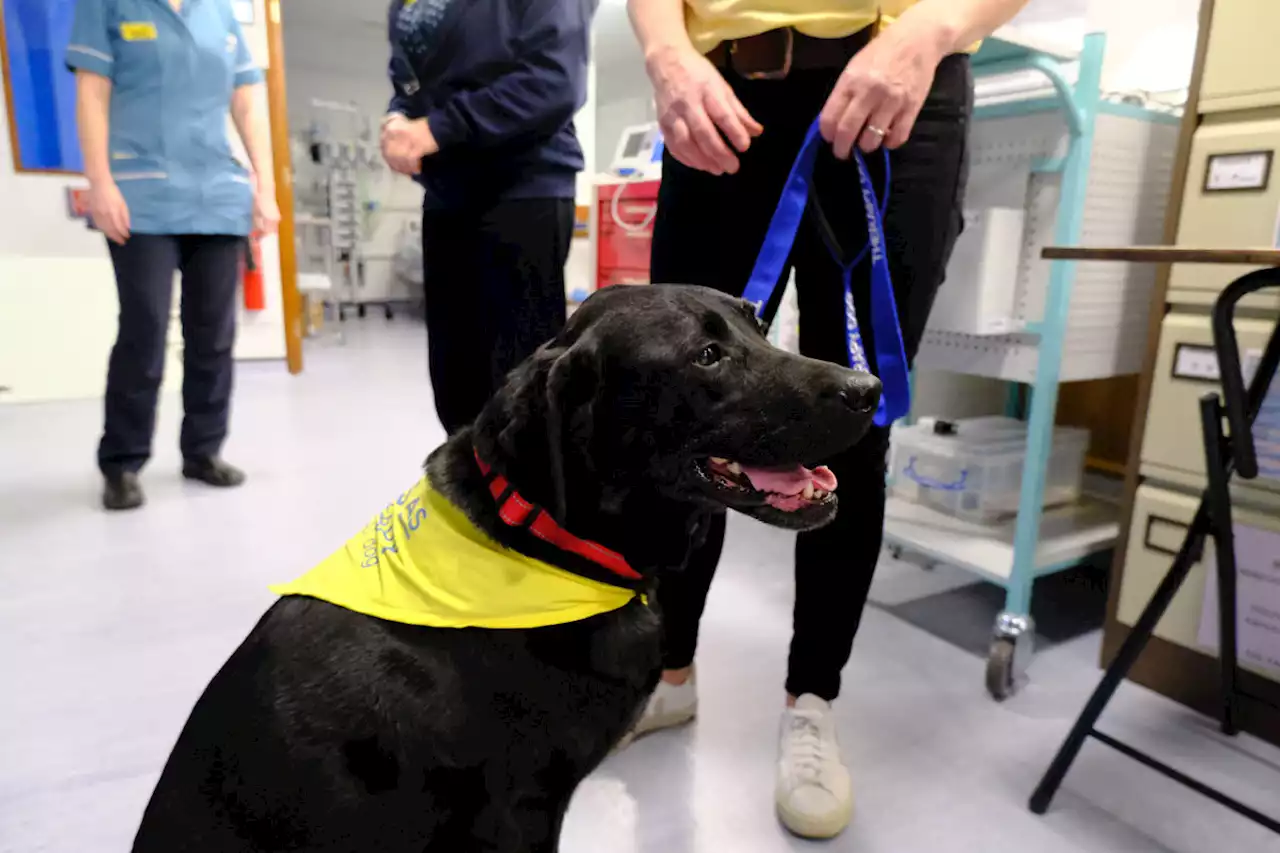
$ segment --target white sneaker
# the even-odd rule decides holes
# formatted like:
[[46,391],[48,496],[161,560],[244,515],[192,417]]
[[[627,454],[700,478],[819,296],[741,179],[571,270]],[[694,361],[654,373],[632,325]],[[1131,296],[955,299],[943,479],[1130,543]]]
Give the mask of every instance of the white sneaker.
[[696,717],[697,705],[696,672],[692,672],[686,682],[680,685],[675,685],[661,680],[650,698],[641,717],[616,746],[615,750],[622,750],[638,737],[661,729],[679,726],[691,721]]
[[798,697],[795,707],[785,710],[782,720],[776,798],[777,815],[785,827],[797,835],[808,838],[832,838],[844,830],[852,818],[853,800],[850,774],[841,757],[834,719],[828,702],[810,693]]

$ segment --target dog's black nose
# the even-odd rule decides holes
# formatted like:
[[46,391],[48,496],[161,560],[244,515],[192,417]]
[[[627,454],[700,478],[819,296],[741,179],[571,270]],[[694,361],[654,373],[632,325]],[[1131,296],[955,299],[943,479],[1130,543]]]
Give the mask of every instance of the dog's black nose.
[[860,373],[849,379],[840,393],[842,401],[851,409],[860,413],[866,413],[875,411],[879,402],[881,391],[881,383],[875,376],[865,373]]

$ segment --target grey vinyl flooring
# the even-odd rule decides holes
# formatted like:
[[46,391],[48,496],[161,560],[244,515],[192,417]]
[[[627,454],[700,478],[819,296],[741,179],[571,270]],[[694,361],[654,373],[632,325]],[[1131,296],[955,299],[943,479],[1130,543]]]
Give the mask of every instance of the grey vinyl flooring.
[[[272,599],[266,584],[292,577],[324,556],[413,478],[424,454],[442,438],[427,386],[422,326],[372,317],[349,324],[349,341],[309,343],[307,373],[292,379],[275,363],[240,366],[233,431],[225,456],[250,472],[246,488],[225,494],[181,482],[177,449],[178,398],[164,398],[153,463],[143,476],[149,503],[141,512],[110,516],[100,510],[93,452],[101,417],[97,402],[0,407],[0,851],[67,853],[124,851],[172,741],[202,687]],[[1036,659],[1028,688],[1001,706],[984,696],[980,658],[892,615],[893,608],[973,582],[945,567],[929,572],[885,559],[837,705],[844,748],[855,777],[858,811],[848,833],[819,845],[788,837],[772,816],[772,789],[792,593],[789,539],[776,532],[736,518],[702,629],[700,719],[691,727],[648,737],[609,761],[580,788],[564,832],[565,853],[762,853],[816,848],[863,853],[983,853],[1019,849],[1041,853],[1131,853],[1237,851],[1280,853],[1280,839],[1100,745],[1087,745],[1048,816],[1030,815],[1025,800],[1097,678],[1097,631],[1057,644]],[[1247,737],[1227,741],[1204,719],[1134,685],[1124,686],[1102,725],[1261,808],[1280,814],[1280,752]]]

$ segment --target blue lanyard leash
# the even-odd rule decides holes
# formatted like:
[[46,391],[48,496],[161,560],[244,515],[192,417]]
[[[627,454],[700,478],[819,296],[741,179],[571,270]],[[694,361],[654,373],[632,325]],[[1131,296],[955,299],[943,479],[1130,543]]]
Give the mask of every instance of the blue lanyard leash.
[[[885,426],[906,415],[910,408],[910,381],[884,242],[883,217],[887,205],[890,181],[889,155],[885,149],[885,184],[883,198],[878,200],[866,164],[859,151],[854,151],[861,184],[862,199],[867,221],[868,242],[851,262],[845,263],[837,256],[835,247],[827,244],[833,258],[842,269],[848,363],[855,370],[871,372],[859,327],[852,291],[852,271],[869,253],[871,266],[871,316],[878,372],[883,390],[874,421],[876,425]],[[743,298],[754,305],[758,317],[762,318],[784,270],[807,206],[816,157],[823,142],[816,119],[791,170],[750,278],[743,292]]]

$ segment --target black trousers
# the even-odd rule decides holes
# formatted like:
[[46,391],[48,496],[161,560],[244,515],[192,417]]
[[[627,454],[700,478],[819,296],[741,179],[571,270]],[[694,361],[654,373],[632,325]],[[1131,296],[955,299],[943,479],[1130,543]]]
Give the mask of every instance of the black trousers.
[[[739,173],[719,177],[689,169],[668,157],[665,161],[652,247],[653,282],[705,285],[735,294],[742,293],[786,178],[809,125],[820,112],[840,69],[795,72],[781,81],[749,81],[727,74],[742,103],[766,129],[742,158]],[[888,429],[875,428],[856,446],[828,463],[839,479],[839,512],[834,522],[819,530],[798,535],[795,551],[796,600],[786,689],[792,696],[810,692],[830,701],[839,693],[841,671],[847,662],[882,544]],[[947,262],[962,225],[961,199],[966,176],[966,140],[972,105],[972,79],[967,57],[951,56],[939,66],[932,91],[907,144],[891,153],[891,192],[885,220],[887,250],[907,356],[913,360]],[[790,261],[795,270],[800,314],[800,349],[807,356],[847,364],[841,273],[811,221],[800,230]],[[666,622],[665,666],[682,669],[693,661],[701,615],[722,548],[725,521],[719,520],[685,572],[662,579],[658,597]],[[833,158],[827,148],[815,167],[814,192],[849,257],[865,243],[866,235],[856,165]],[[854,273],[854,294],[868,356],[875,358],[868,310],[869,268],[865,261]],[[883,156],[878,151],[866,158],[878,190],[883,187]]]
[[109,242],[120,304],[118,336],[110,355],[105,402],[105,425],[98,451],[99,468],[106,474],[140,470],[150,457],[159,388],[162,380],[175,270],[182,275],[180,315],[183,333],[183,393],[184,413],[179,446],[185,459],[195,460],[217,456],[227,435],[232,387],[236,311],[235,302],[245,238],[226,235],[167,235],[133,234],[123,246]]
[[473,421],[510,370],[563,328],[566,318],[564,271],[573,231],[574,205],[573,199],[509,199],[480,210],[424,210],[422,229],[425,303],[430,372],[436,408],[442,423],[450,435]]

